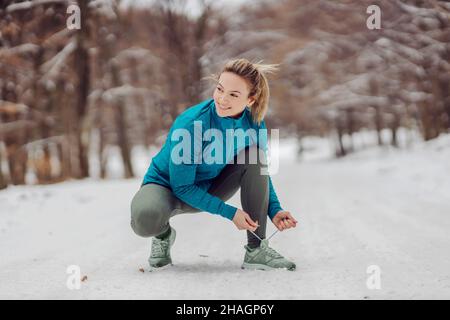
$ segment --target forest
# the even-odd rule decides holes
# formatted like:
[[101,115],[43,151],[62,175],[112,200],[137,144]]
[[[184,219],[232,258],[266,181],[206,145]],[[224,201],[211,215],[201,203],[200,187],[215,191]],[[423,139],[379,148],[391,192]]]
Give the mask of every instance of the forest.
[[[196,1],[197,14],[192,14],[185,0],[149,1],[147,5],[134,6],[119,0],[36,0],[32,1],[2,0],[0,4],[0,190],[12,185],[45,184],[90,177],[108,179],[107,166],[112,148],[119,150],[125,179],[138,175],[131,159],[135,146],[149,147],[161,145],[173,121],[184,109],[212,96],[213,84],[204,78],[218,71],[227,59],[238,57],[280,64],[280,72],[270,77],[271,99],[266,121],[269,127],[280,129],[280,136],[296,138],[300,154],[304,137],[325,137],[333,141],[336,158],[358,151],[352,136],[362,130],[372,130],[377,133],[377,144],[399,147],[397,134],[400,127],[419,133],[425,142],[450,131],[450,2],[434,0],[348,0],[344,1],[322,0],[248,1],[230,8],[213,1]],[[370,4],[381,7],[381,29],[369,29],[366,24]],[[79,7],[80,29],[67,28],[68,8],[71,4]],[[381,132],[386,129],[391,133],[388,139],[382,137]]]

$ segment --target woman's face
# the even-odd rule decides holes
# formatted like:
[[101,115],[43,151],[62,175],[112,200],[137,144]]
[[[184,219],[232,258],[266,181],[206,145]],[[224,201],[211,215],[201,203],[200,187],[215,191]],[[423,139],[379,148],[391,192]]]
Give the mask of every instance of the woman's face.
[[220,76],[213,95],[217,114],[222,117],[230,116],[231,117],[239,117],[244,110],[246,106],[251,106],[254,102],[252,98],[248,98],[249,90],[246,80],[239,76],[231,72],[223,72]]

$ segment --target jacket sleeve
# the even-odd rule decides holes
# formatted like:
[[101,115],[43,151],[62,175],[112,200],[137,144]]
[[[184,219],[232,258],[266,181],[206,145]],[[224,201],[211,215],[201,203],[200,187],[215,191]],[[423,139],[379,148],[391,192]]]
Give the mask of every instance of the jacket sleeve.
[[[269,200],[268,217],[272,220],[276,213],[283,209],[279,201],[273,185],[271,177],[269,175]],[[264,119],[259,128],[260,129],[266,130],[262,132],[258,132],[258,146],[264,150],[267,157],[268,149],[268,143],[267,139],[268,139],[267,129]]]
[[212,195],[195,184],[197,164],[202,154],[202,141],[201,137],[195,136],[193,128],[185,129],[181,128],[172,132],[170,137],[171,141],[169,167],[170,185],[175,195],[181,200],[191,206],[203,211],[220,215],[230,220],[234,218],[237,208],[227,204],[219,198]]

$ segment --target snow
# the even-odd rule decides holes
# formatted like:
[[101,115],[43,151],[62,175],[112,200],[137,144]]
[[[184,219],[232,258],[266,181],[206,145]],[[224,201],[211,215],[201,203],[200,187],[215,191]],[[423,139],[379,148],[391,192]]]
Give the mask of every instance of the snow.
[[44,41],[42,44],[44,47],[49,47],[53,46],[61,41],[65,38],[69,36],[70,36],[71,33],[74,33],[74,31],[64,27],[64,28],[57,32],[51,35],[46,39]]
[[[263,55],[262,52],[265,48],[269,49],[287,38],[287,37],[281,30],[264,30],[252,31],[237,29],[233,29],[228,31],[220,38],[214,38],[205,44],[208,53],[202,57],[202,64],[206,67],[211,68],[211,63],[215,63],[217,61],[222,61],[227,59],[231,56],[236,56],[259,57]],[[223,41],[232,44],[239,43],[239,46],[227,46],[223,48],[218,44]],[[245,44],[240,40],[246,38]]]
[[115,4],[110,0],[93,0],[88,3],[88,7],[96,10],[96,12],[100,13],[100,14],[105,16],[110,19],[117,19],[117,17],[116,13],[114,9]]
[[23,1],[18,3],[10,4],[10,5],[6,7],[7,12],[12,12],[20,10],[26,10],[34,7],[38,5],[55,4],[66,4],[75,3],[74,1],[64,0],[34,0],[32,1]]
[[[172,4],[171,8],[177,11],[187,13],[190,17],[197,18],[202,14],[204,8],[201,1],[195,0],[187,0],[181,2]],[[242,5],[246,5],[249,6],[253,4],[253,2],[248,0],[228,0],[226,1],[216,2],[210,1],[206,1],[206,3],[229,15],[230,15]],[[153,0],[122,0],[120,3],[120,7],[125,9],[130,7],[139,8],[144,8],[153,7],[157,4],[164,4],[164,2],[160,2]],[[261,4],[261,0],[258,3]]]
[[382,106],[388,103],[387,97],[375,96],[371,96],[360,94],[353,92],[361,88],[364,86],[364,79],[366,79],[365,84],[367,88],[370,77],[366,73],[362,76],[357,76],[352,79],[341,84],[334,85],[328,89],[318,94],[318,98],[321,99],[321,106],[326,109],[341,108],[345,108],[350,106],[373,105],[378,105]]
[[155,92],[150,89],[138,87],[135,87],[131,85],[127,84],[121,86],[110,88],[108,89],[103,92],[102,97],[103,98],[109,101],[114,101],[119,96],[125,97],[134,95],[135,94],[156,94],[156,92]]
[[48,61],[44,63],[41,67],[42,72],[45,72],[44,78],[48,77],[53,78],[60,74],[60,69],[64,66],[66,61],[71,53],[75,50],[77,45],[75,40],[71,40],[62,50]]
[[[328,139],[307,136],[303,142],[305,152],[300,161],[295,158],[297,147],[294,139],[286,139],[280,143],[280,170],[272,179],[283,207],[292,212],[299,221],[298,227],[276,234],[271,240],[271,246],[297,263],[297,271],[252,271],[239,269],[244,255],[245,232],[239,231],[227,220],[207,213],[187,214],[174,217],[171,223],[178,233],[172,252],[174,266],[148,273],[147,260],[150,249],[150,239],[136,237],[129,225],[129,210],[130,202],[155,151],[142,148],[133,150],[134,162],[142,163],[137,170],[142,176],[131,180],[113,179],[105,181],[90,179],[43,186],[12,186],[0,192],[0,298],[39,299],[157,299],[212,299],[216,298],[235,299],[339,299],[413,299],[450,298],[450,161],[450,134],[443,135],[429,142],[418,141],[416,136],[401,129],[399,136],[402,149],[373,146],[377,136],[368,131],[356,135],[354,141],[361,151],[337,160],[332,158],[332,145]],[[70,265],[79,265],[82,276],[88,276],[79,290],[69,290],[66,284],[69,275],[65,272]],[[381,269],[381,289],[367,289],[366,282],[369,276],[366,268],[375,264]],[[238,194],[230,202],[240,207]],[[267,234],[271,234],[275,228],[269,223]],[[388,138],[387,131],[383,131],[383,138]]]
[[440,13],[440,12],[433,9],[417,7],[412,5],[406,4],[400,1],[396,1],[397,4],[403,9],[407,12],[421,17],[435,17],[438,13],[440,17],[444,18],[444,14]]
[[10,56],[18,54],[31,53],[35,53],[39,50],[39,46],[35,44],[29,43],[24,43],[26,44],[22,44],[15,47],[0,49],[0,57],[5,56]]
[[120,60],[125,59],[132,58],[140,60],[141,59],[150,59],[151,62],[156,62],[160,60],[159,57],[155,56],[150,50],[143,48],[134,46],[120,51],[114,58]]

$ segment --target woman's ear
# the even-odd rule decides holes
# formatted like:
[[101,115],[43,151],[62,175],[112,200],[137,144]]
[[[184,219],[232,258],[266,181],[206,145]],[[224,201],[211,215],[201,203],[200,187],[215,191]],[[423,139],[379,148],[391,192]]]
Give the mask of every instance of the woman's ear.
[[250,97],[248,101],[247,106],[250,107],[255,103],[255,101],[254,97]]

